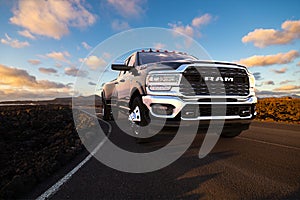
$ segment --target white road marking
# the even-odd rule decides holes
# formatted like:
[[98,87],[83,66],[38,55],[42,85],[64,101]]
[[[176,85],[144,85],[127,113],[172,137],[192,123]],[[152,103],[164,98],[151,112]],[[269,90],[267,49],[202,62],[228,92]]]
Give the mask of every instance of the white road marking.
[[107,124],[109,127],[108,134],[106,138],[98,144],[96,148],[82,161],[74,168],[56,183],[42,194],[35,200],[44,200],[49,198],[55,194],[57,192],[58,192],[62,185],[68,181],[83,165],[91,159],[104,143],[105,143],[109,136],[111,132],[112,128],[110,124],[102,119],[97,117],[97,116],[92,115],[89,113],[83,110],[80,111],[82,111],[89,115],[93,117],[95,117],[100,120]]
[[296,150],[300,150],[300,149],[299,147],[289,146],[281,144],[273,143],[260,140],[253,139],[245,137],[236,137],[236,138],[245,140],[252,141],[264,144],[267,144],[280,147],[292,149]]

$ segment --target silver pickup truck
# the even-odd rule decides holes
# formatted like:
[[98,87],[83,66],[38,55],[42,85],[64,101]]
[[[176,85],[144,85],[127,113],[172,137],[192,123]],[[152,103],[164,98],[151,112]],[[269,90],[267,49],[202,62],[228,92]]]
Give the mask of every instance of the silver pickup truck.
[[112,120],[112,106],[116,107],[121,110],[126,109],[130,120],[137,126],[147,126],[154,119],[165,119],[165,126],[174,126],[179,125],[181,121],[188,122],[197,122],[203,124],[209,124],[211,120],[224,120],[224,126],[221,136],[226,137],[234,137],[240,134],[244,130],[248,129],[251,121],[256,115],[255,109],[257,101],[254,90],[255,82],[254,76],[248,71],[246,67],[233,63],[210,61],[202,61],[192,56],[185,53],[154,50],[142,51],[135,52],[127,58],[123,64],[112,64],[111,69],[119,71],[118,77],[110,82],[104,84],[101,96],[102,96],[104,117],[107,120]]

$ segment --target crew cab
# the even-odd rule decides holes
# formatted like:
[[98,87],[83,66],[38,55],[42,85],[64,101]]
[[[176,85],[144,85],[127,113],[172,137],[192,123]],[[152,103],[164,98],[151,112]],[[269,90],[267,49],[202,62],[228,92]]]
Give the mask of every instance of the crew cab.
[[[112,64],[111,69],[119,71],[118,77],[110,82],[104,84],[102,92],[103,110],[104,119],[108,120],[112,120],[112,105],[121,110],[127,109],[127,113],[130,120],[137,126],[146,126],[151,123],[151,119],[167,119],[165,126],[174,126],[179,125],[179,122],[201,122],[201,124],[209,124],[211,120],[223,120],[225,123],[221,136],[228,137],[235,137],[248,128],[251,121],[256,115],[255,108],[257,101],[254,90],[255,82],[254,76],[250,73],[246,67],[235,63],[199,60],[195,57],[181,52],[155,50],[149,49],[135,52],[128,57],[123,64]],[[214,112],[211,111],[214,106]]]

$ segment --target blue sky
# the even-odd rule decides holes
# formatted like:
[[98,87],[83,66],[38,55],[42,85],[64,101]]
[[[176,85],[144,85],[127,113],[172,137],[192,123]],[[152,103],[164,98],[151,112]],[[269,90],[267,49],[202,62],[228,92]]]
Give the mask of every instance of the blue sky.
[[[209,54],[215,60],[232,61],[247,65],[257,78],[257,90],[259,96],[270,96],[300,94],[300,54],[300,1],[189,1],[129,0],[125,1],[117,0],[85,1],[80,0],[68,1],[44,1],[27,0],[23,1],[0,1],[1,22],[0,37],[0,100],[33,99],[46,99],[73,95],[73,91],[76,73],[79,69],[82,61],[87,57],[86,64],[89,70],[79,75],[92,86],[98,82],[91,78],[91,74],[97,76],[100,68],[105,68],[112,58],[110,54],[105,52],[98,56],[93,57],[90,53],[97,45],[117,33],[134,28],[151,27],[169,28],[188,35],[197,41]],[[83,92],[79,94],[87,95],[92,92]],[[160,46],[164,47],[163,41]]]

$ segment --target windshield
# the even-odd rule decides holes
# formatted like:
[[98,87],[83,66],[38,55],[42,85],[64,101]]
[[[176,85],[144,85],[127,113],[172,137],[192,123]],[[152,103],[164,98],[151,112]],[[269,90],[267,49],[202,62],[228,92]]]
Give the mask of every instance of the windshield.
[[159,62],[167,61],[180,60],[197,60],[195,57],[185,54],[170,52],[140,52],[139,55],[139,61],[140,65],[145,64]]

